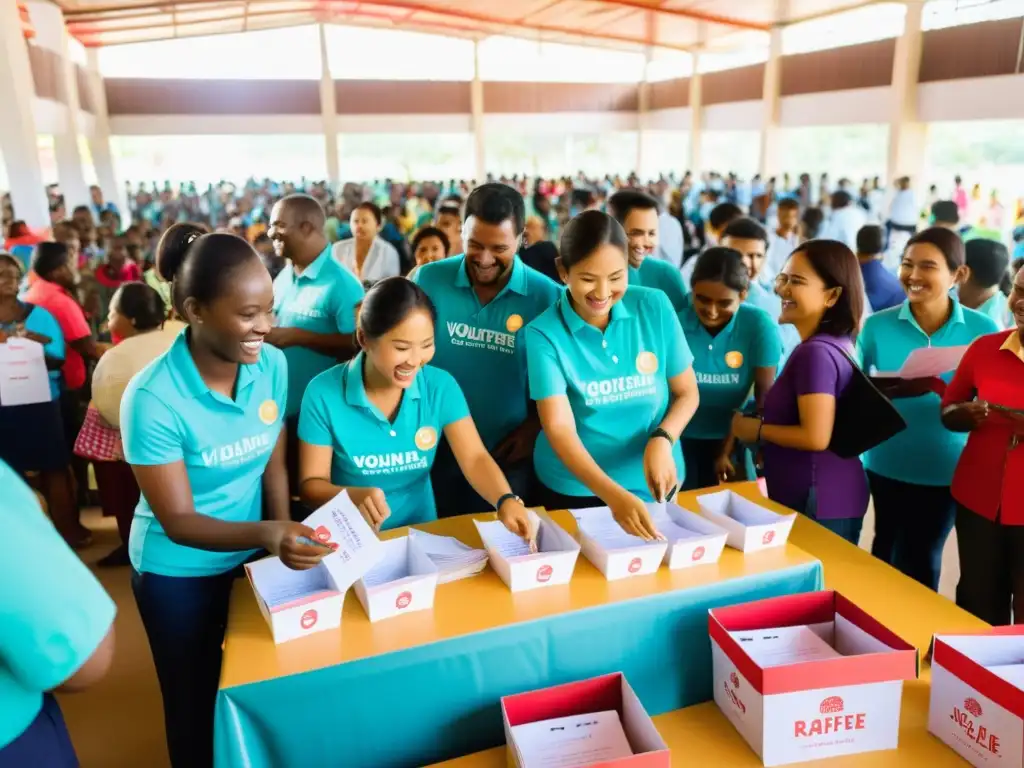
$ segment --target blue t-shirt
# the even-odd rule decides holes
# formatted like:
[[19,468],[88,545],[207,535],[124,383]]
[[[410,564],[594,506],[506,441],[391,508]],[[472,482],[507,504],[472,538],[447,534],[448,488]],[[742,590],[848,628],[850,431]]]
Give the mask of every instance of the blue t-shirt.
[[[330,245],[298,276],[290,261],[274,280],[274,310],[280,327],[293,327],[321,334],[351,334],[355,332],[356,305],[363,299],[364,291],[359,280],[331,257]],[[292,346],[282,350],[288,363],[288,400],[286,416],[298,415],[306,385],[316,376],[338,363],[336,359],[304,347]]]
[[777,324],[761,309],[742,303],[729,322],[713,336],[704,327],[692,305],[692,294],[679,318],[687,343],[693,355],[693,366],[699,389],[700,398],[698,409],[683,433],[684,438],[723,439],[730,433],[733,414],[745,404],[753,388],[755,368],[777,368],[781,354],[781,344]]
[[384,491],[391,514],[381,528],[386,529],[435,520],[436,514],[430,474],[440,436],[445,427],[469,416],[469,409],[456,381],[449,372],[430,366],[422,367],[403,396],[393,423],[368,399],[363,380],[364,354],[360,354],[350,362],[336,366],[315,378],[310,384],[303,400],[298,432],[300,440],[312,445],[329,446],[333,449],[331,482],[342,487],[376,487]]
[[[151,466],[184,462],[196,513],[231,522],[257,522],[263,518],[263,474],[281,430],[287,397],[287,363],[281,351],[265,343],[257,363],[239,366],[234,400],[211,390],[203,380],[190,354],[187,328],[180,333],[170,349],[137,374],[128,385],[121,403],[120,418],[125,458],[130,465]],[[135,570],[169,576],[208,576],[226,572],[244,562],[254,551],[215,552],[178,544],[168,537],[143,494],[136,509],[129,542],[130,559]]]
[[481,304],[465,270],[465,256],[459,255],[421,266],[413,279],[430,297],[437,309],[436,352],[431,364],[452,374],[465,395],[472,415],[485,445],[490,451],[527,418],[529,398],[527,388],[527,357],[523,347],[524,327],[555,302],[559,294],[559,286],[539,272],[527,266],[516,256],[507,282],[495,298],[485,305]]
[[[526,336],[531,397],[536,401],[566,395],[572,408],[579,437],[589,454],[615,482],[645,500],[652,500],[644,475],[643,456],[650,435],[664,417],[671,400],[669,380],[690,368],[694,359],[668,297],[660,290],[631,285],[617,304],[612,307],[610,321],[604,332],[582,320],[573,307],[567,289],[556,303],[528,326]],[[593,495],[557,457],[546,434],[541,433],[534,449],[534,465],[539,478],[549,489],[571,496]],[[679,442],[673,448],[680,484],[686,476]]]
[[628,270],[628,279],[629,285],[637,285],[662,290],[668,297],[675,311],[679,312],[684,309],[687,290],[680,270],[670,263],[653,256],[649,256],[644,259],[639,268],[630,266]]
[[886,269],[882,261],[878,260],[867,261],[860,264],[866,293],[872,312],[878,312],[902,304],[906,297],[903,287],[898,278]]
[[[44,356],[60,360],[65,360],[65,347],[63,331],[54,316],[47,310],[38,306],[34,306],[25,321],[25,329],[49,338],[50,342],[44,345]],[[61,369],[48,370],[50,382],[51,400],[59,399],[60,391]]]
[[109,631],[116,612],[114,603],[82,560],[66,545],[42,510],[33,492],[8,465],[0,460],[0,485],[3,489],[2,510],[5,534],[11,543],[0,562],[0,580],[4,584],[0,612],[0,761],[4,765],[3,749],[23,733],[40,712],[44,693],[62,684],[90,658]]
[[[893,399],[893,404],[908,424],[906,429],[865,454],[864,459],[865,468],[882,476],[907,483],[932,486],[949,486],[969,433],[950,432],[941,422],[941,398],[934,392],[915,397]],[[930,337],[920,328],[911,311],[909,302],[873,315],[866,320],[858,339],[858,350],[864,371],[897,372],[913,350],[923,347],[948,347],[968,345],[980,336],[999,330],[992,319],[951,299],[952,309],[949,321]],[[948,383],[954,372],[950,371],[940,377]]]
[[1012,314],[1009,308],[1008,297],[1000,291],[998,291],[978,307],[977,311],[991,318],[996,324],[1000,330],[1005,330],[1011,327],[1013,323]]

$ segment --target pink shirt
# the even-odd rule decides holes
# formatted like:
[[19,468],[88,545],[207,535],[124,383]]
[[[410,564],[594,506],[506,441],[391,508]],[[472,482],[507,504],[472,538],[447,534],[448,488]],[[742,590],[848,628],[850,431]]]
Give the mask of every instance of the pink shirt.
[[57,321],[64,335],[65,341],[65,362],[62,369],[67,389],[76,390],[84,385],[86,378],[85,362],[80,354],[71,347],[71,343],[91,335],[91,331],[82,308],[62,287],[52,282],[37,277],[25,295],[24,300],[49,311]]
[[115,288],[126,282],[140,281],[142,279],[140,269],[136,263],[132,261],[126,261],[122,267],[117,277],[111,277],[109,273],[109,267],[105,264],[100,265],[95,272],[95,276],[98,282],[106,287]]

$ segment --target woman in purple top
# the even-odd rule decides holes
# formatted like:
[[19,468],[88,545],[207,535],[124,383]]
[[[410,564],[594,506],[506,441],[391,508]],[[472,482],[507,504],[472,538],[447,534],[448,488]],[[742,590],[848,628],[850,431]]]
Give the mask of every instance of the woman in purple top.
[[749,444],[761,442],[769,498],[802,513],[856,545],[858,541],[870,494],[860,458],[844,459],[829,450],[838,401],[853,377],[853,365],[843,352],[852,353],[863,310],[864,289],[858,259],[846,245],[833,240],[811,240],[796,248],[776,279],[776,292],[782,300],[780,323],[794,325],[802,340],[766,396],[761,417],[734,416],[733,433],[738,439]]

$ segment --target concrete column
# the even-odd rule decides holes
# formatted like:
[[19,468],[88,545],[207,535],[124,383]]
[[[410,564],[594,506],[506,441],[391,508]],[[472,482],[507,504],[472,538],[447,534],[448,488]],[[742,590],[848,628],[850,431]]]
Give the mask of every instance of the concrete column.
[[653,48],[649,45],[645,52],[644,79],[638,85],[638,114],[637,149],[636,172],[642,182],[661,169],[648,167],[654,159],[650,157],[646,147],[650,120],[650,93],[649,72],[653,55]]
[[927,135],[927,125],[919,120],[917,93],[922,47],[922,30],[923,2],[906,2],[905,29],[896,44],[890,93],[890,123],[887,164],[887,178],[890,183],[897,178],[908,175],[919,187],[924,181]]
[[318,24],[321,66],[320,98],[325,148],[325,157],[328,183],[336,193],[341,185],[339,146],[337,124],[336,102],[334,84],[329,61],[325,24]]
[[[781,107],[782,26],[774,25],[770,32],[769,56],[764,70],[763,91],[763,114],[760,138],[759,172],[764,180],[781,174],[781,139],[780,135]],[[777,0],[775,18],[785,18],[788,10],[788,0]]]
[[98,60],[98,52],[96,48],[87,48],[87,73],[94,111],[94,129],[89,144],[99,186],[103,194],[104,200],[116,204],[122,213],[122,226],[129,226],[127,202],[124,188],[118,184],[114,166],[110,142],[110,124],[103,78],[99,71]]
[[693,174],[694,178],[699,178],[702,171],[702,141],[703,119],[702,96],[702,76],[699,70],[700,53],[694,53],[692,73],[689,80],[689,106],[691,119],[690,130],[690,141],[688,170]]
[[78,140],[80,133],[78,88],[74,62],[70,58],[68,42],[69,37],[60,7],[50,2],[28,2],[27,7],[36,31],[34,44],[47,49],[60,56],[60,87],[65,97],[65,104],[62,110],[64,117],[62,128],[54,133],[54,148],[57,165],[59,186],[64,196],[68,215],[79,205],[90,205],[91,199],[84,175],[83,166]]
[[0,104],[5,104],[4,115],[0,122],[0,150],[10,183],[13,208],[15,217],[26,222],[32,229],[43,230],[50,227],[49,210],[39,156],[33,106],[35,97],[33,81],[26,43],[17,6],[15,2],[0,2]]
[[480,43],[477,39],[474,43],[474,75],[471,85],[471,123],[473,131],[474,145],[474,174],[479,184],[486,180],[486,150],[484,124],[484,94],[480,71]]

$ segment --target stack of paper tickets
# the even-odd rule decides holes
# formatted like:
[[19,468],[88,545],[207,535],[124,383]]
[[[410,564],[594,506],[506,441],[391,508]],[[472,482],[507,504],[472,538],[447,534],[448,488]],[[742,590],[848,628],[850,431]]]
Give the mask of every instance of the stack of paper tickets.
[[409,535],[427,555],[440,572],[438,583],[442,584],[476,575],[486,567],[488,560],[486,551],[472,548],[453,537],[440,536],[414,529],[410,529]]

